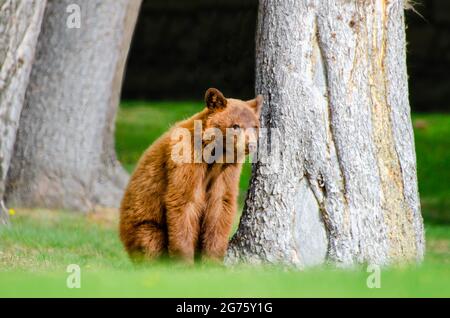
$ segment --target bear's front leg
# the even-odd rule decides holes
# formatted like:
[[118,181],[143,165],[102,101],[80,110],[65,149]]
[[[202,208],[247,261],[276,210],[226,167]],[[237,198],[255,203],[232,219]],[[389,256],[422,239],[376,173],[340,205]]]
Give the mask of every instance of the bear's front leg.
[[200,230],[200,218],[204,204],[204,197],[203,182],[204,172],[200,164],[183,164],[179,166],[172,167],[169,174],[167,193],[165,198],[167,227],[168,231],[168,248],[169,256],[173,258],[180,259],[189,263],[193,263]]
[[220,262],[222,262],[228,247],[229,238],[237,209],[238,182],[239,182],[240,166],[232,167],[224,171],[211,186],[207,194],[207,204],[202,225],[202,255],[204,259]]

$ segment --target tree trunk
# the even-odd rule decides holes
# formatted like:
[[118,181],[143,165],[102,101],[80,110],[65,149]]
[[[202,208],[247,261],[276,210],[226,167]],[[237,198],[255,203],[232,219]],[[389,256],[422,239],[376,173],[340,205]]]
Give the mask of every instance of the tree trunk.
[[[124,67],[140,5],[141,0],[76,0],[49,0],[46,10],[41,34],[39,38],[36,59],[31,76],[23,111],[21,116],[13,162],[9,173],[6,196],[9,204],[22,206],[72,209],[84,211],[91,210],[98,206],[117,207],[127,180],[127,175],[116,159],[114,144],[114,120],[119,101]],[[81,7],[80,28],[72,28],[74,19],[73,5]]]
[[231,264],[241,260],[255,263],[262,262],[291,264],[302,267],[331,261],[343,266],[366,262],[380,265],[422,259],[424,252],[424,234],[417,187],[415,150],[408,97],[403,0],[381,1],[283,1],[261,0],[259,8],[259,19],[257,31],[257,91],[265,96],[262,126],[274,128],[282,138],[275,140],[276,134],[272,132],[269,145],[278,144],[275,153],[281,155],[279,170],[260,149],[260,160],[254,167],[250,189],[239,228],[230,244],[226,262]]
[[[0,201],[2,201],[4,193],[7,174],[9,167],[24,99],[25,91],[28,84],[31,68],[34,58],[36,45],[41,26],[46,1],[28,1],[0,0],[0,28],[1,32],[0,41],[0,157]],[[0,222],[8,217],[1,213],[6,212],[4,207],[0,207]]]

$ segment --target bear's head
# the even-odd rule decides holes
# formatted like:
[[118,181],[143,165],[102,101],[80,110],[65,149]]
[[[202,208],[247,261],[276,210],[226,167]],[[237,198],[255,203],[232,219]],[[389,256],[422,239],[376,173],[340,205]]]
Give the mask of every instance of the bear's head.
[[[239,147],[241,147],[245,155],[256,151],[260,121],[259,119],[263,102],[263,98],[260,94],[254,99],[246,101],[237,99],[227,98],[218,90],[214,88],[211,88],[206,91],[205,97],[205,101],[208,112],[208,116],[205,125],[205,130],[211,130],[214,136],[214,130],[220,132],[222,136],[222,142],[225,155],[231,151],[239,157]],[[209,138],[209,140],[219,141],[215,138]]]

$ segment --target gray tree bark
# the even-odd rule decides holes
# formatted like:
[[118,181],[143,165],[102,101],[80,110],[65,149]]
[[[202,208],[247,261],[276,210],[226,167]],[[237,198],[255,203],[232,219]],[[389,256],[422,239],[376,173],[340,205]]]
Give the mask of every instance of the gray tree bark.
[[260,0],[256,47],[257,55],[257,92],[265,96],[262,118],[262,126],[276,128],[280,138],[269,137],[269,144],[278,143],[275,153],[281,156],[278,169],[260,149],[260,161],[254,166],[251,186],[238,230],[230,243],[225,263],[232,264],[239,261],[281,263],[302,267],[329,262],[344,266],[367,262],[380,265],[422,260],[424,252],[424,233],[417,186],[415,151],[408,96],[405,44],[404,1],[398,0],[346,1]]
[[[3,200],[6,178],[9,167],[24,99],[26,88],[28,84],[31,68],[34,58],[36,45],[41,26],[46,1],[42,1],[0,0],[0,80],[0,201]],[[2,202],[0,209],[0,223],[7,222],[7,212]]]
[[[47,5],[41,34],[39,38],[37,52],[21,117],[13,160],[8,179],[6,194],[8,204],[15,206],[59,208],[86,211],[101,207],[118,207],[128,177],[116,158],[114,146],[114,125],[116,111],[119,103],[121,84],[126,60],[141,1],[137,0],[50,0]],[[80,8],[80,28],[76,28],[76,5]]]

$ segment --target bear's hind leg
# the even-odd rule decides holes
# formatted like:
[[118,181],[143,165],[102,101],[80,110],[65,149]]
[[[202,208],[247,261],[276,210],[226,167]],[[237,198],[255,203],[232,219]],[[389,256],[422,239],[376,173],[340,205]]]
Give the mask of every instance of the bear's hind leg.
[[152,222],[146,222],[139,225],[136,229],[136,238],[139,248],[139,253],[131,253],[134,258],[141,258],[145,260],[153,260],[157,259],[166,254],[167,250],[167,235],[165,230],[159,225]]

